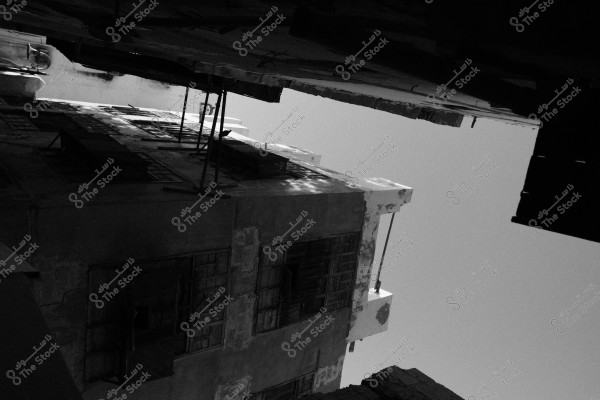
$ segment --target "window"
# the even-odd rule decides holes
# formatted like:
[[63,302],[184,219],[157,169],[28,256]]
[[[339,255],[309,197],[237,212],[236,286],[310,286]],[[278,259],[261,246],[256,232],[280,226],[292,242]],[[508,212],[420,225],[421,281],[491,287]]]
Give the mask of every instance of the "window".
[[290,381],[267,389],[261,392],[252,395],[252,400],[292,400],[307,396],[311,394],[314,381],[315,372],[313,372],[302,376],[296,379]]
[[[159,120],[155,118],[152,120],[129,120],[129,122],[139,128],[144,130],[156,138],[167,139],[178,139],[181,126],[179,122],[168,122]],[[195,143],[198,139],[199,124],[192,124],[185,122],[182,131],[182,141],[192,141]],[[201,140],[201,144],[206,143],[207,139],[207,134],[210,133],[210,129],[207,129],[207,123],[205,123],[203,134]]]
[[255,332],[265,332],[307,319],[318,312],[321,307],[325,306],[329,312],[350,306],[353,292],[357,261],[358,233],[304,242],[297,242],[273,262],[265,255],[261,247],[260,266],[257,285],[258,297],[255,325]]
[[[200,318],[209,317],[210,306],[208,306],[210,299],[223,287],[227,287],[228,276],[227,263],[227,253],[210,253],[212,254],[200,255],[195,257],[194,295],[193,312],[200,312]],[[225,314],[225,309],[217,313],[216,317],[210,315],[210,322],[193,338],[191,338],[188,347],[188,351],[195,351],[208,349],[223,345],[223,341]],[[223,301],[222,297],[217,301]]]
[[[120,135],[120,133],[109,125],[105,123],[91,115],[79,113],[74,113],[70,114],[63,114],[72,120],[78,126],[91,133],[97,133],[109,135]],[[53,105],[57,105],[54,102]]]
[[46,100],[48,99],[41,100],[37,99],[32,105],[35,109],[40,102],[45,104],[39,106],[47,109],[59,111],[78,111],[77,107],[65,102]]
[[[75,183],[79,184],[87,181],[95,175],[94,172],[100,165],[84,161],[82,158],[74,158],[59,149],[49,148],[39,148],[35,150],[51,168],[66,179],[69,183]],[[131,175],[121,174],[112,182],[185,182],[189,181],[187,178],[175,171],[165,164],[155,159],[151,156],[143,152],[129,152],[147,164],[145,173],[129,174]],[[125,167],[123,172],[129,171]]]
[[[278,179],[330,179],[329,177],[313,171],[298,164],[291,162],[288,158],[269,152],[265,154],[255,147],[241,141],[225,137],[220,145],[218,141],[215,142],[215,148],[211,154],[211,161],[216,161],[217,157],[219,158],[220,168],[224,173],[236,181],[271,178]],[[221,146],[221,151],[219,156],[219,146]]]
[[0,97],[0,105],[9,105],[13,106],[22,107],[25,103],[30,102],[34,99],[30,97],[14,96],[4,95]]
[[[207,316],[211,307],[206,307],[208,298],[214,298],[214,294],[221,288],[228,294],[228,249],[172,259],[132,263],[143,270],[126,284],[121,284],[121,279],[127,276],[134,268],[127,269],[119,278],[116,273],[124,264],[90,267],[89,280],[90,301],[88,306],[87,337],[85,363],[85,381],[90,382],[101,379],[120,379],[138,363],[142,363],[153,379],[173,375],[173,359],[178,355],[216,348],[223,345],[226,308],[212,316],[210,323],[199,331],[191,339],[181,327],[181,323],[190,320],[191,313],[205,310],[200,317]],[[100,286],[111,282],[103,297],[96,297]],[[106,293],[119,289],[117,294],[107,298]]]
[[133,107],[114,106],[106,107],[100,107],[105,111],[115,115],[119,115],[123,114],[133,116],[138,116],[151,117],[158,116],[155,113],[137,108]]
[[293,162],[288,162],[287,167],[287,173],[296,178],[313,179],[330,179],[328,176],[318,173]]
[[138,363],[142,363],[152,377],[164,377],[172,374],[177,326],[177,316],[176,311],[181,291],[182,274],[186,272],[180,265],[179,259],[141,264],[142,272],[136,277],[123,290],[127,291],[128,298],[123,305],[127,308],[127,324],[125,328],[126,345],[125,356],[126,371],[130,370]]
[[29,120],[25,114],[18,112],[8,112],[4,111],[4,112],[0,114],[0,120],[10,129],[16,131],[38,131],[38,128]]
[[153,158],[149,155],[145,153],[141,152],[133,152],[148,163],[147,170],[147,174],[152,180],[160,182],[185,182],[189,180],[169,167],[165,164]]
[[242,141],[229,138],[224,138],[221,142],[217,140],[213,141],[214,148],[211,152],[211,157],[210,161],[215,161],[219,158],[220,167],[223,172],[236,180],[259,179],[274,177],[290,177],[286,173],[286,166],[288,159],[270,152],[264,156],[260,154],[258,149]]
[[81,183],[86,182],[96,174],[98,169],[110,158],[114,159],[115,165],[123,169],[115,178],[113,182],[185,182],[187,179],[162,163],[145,153],[132,151],[114,139],[111,135],[109,127],[90,116],[78,115],[73,121],[81,124],[81,127],[74,127],[62,128],[60,134],[60,148],[48,147],[36,149],[37,153],[58,173],[71,183]]

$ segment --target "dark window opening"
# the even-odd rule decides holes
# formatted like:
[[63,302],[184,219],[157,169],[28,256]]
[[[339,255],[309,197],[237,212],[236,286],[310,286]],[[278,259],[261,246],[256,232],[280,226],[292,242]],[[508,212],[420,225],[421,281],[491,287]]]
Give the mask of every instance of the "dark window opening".
[[[180,126],[180,122],[175,122],[178,120],[173,120],[173,122],[167,122],[156,119],[151,120],[130,120],[129,122],[157,138],[174,140],[179,138]],[[198,139],[199,124],[190,124],[185,122],[182,131],[182,141],[192,141],[195,143]],[[205,121],[204,131],[200,143],[202,145],[208,141],[208,134],[211,130],[207,129],[207,124]]]
[[318,173],[293,162],[288,162],[287,167],[287,173],[293,177],[300,179],[331,179],[328,176]]
[[[98,295],[88,306],[87,334],[85,364],[85,381],[107,380],[121,383],[125,375],[138,363],[143,364],[146,371],[155,379],[172,375],[174,358],[179,355],[216,348],[223,345],[226,316],[226,308],[212,315],[210,323],[197,331],[191,339],[181,327],[181,322],[189,322],[191,314],[206,307],[208,299],[214,298],[214,293],[220,289],[225,292],[212,304],[213,308],[223,301],[228,292],[228,250],[209,252],[181,258],[133,263],[143,270],[123,287],[117,286],[117,281],[113,282],[109,290],[119,287],[119,292],[108,300],[99,294],[100,286],[112,281],[121,265],[99,266],[90,267],[89,280],[89,295]],[[207,307],[201,317],[207,316],[212,307]]]
[[[95,176],[91,163],[83,161],[81,158],[72,156],[59,149],[40,148],[35,150],[52,169],[70,183],[82,183],[86,182]],[[147,154],[142,152],[131,152],[142,160],[147,163],[145,173],[132,175],[125,177],[118,176],[110,183],[129,182],[188,182],[187,178],[172,169],[166,165]],[[101,167],[106,160],[98,164],[95,168]],[[118,166],[118,162],[114,163]]]
[[355,233],[336,237],[296,243],[273,262],[264,253],[261,247],[260,260],[260,267],[257,286],[258,296],[255,329],[256,333],[265,332],[305,320],[318,312],[321,307],[326,307],[328,312],[351,306],[358,252],[359,234]]
[[158,182],[184,182],[188,181],[188,179],[174,170],[169,167],[165,164],[158,160],[143,152],[133,152],[148,163],[147,169],[147,173],[151,180]]
[[83,183],[97,175],[97,171],[110,159],[114,160],[112,166],[104,174],[110,173],[114,168],[119,167],[120,171],[110,182],[150,182],[154,181],[171,182],[183,182],[187,180],[164,164],[141,152],[134,152],[118,142],[109,135],[101,135],[83,130],[70,128],[62,128],[60,134],[60,148],[41,148],[36,150],[45,161],[68,181],[74,183]]
[[[224,138],[221,145],[215,140],[215,147],[211,154],[211,162],[215,163],[218,156],[221,168],[223,172],[234,180],[238,181],[270,178],[275,179],[329,179],[329,177],[315,172],[298,164],[292,162],[287,158],[270,152],[261,154],[260,150],[244,142],[234,139]],[[221,152],[219,156],[219,146],[221,146]]]
[[308,396],[312,393],[312,389],[314,382],[315,373],[313,372],[276,386],[271,387],[260,392],[253,394],[251,398],[257,400],[292,400]]
[[48,103],[48,108],[52,110],[63,111],[77,111],[80,109],[79,108],[68,103],[64,102],[53,101],[45,100],[36,100],[37,102],[41,102]]
[[38,128],[32,123],[28,117],[28,114],[20,111],[16,111],[12,112],[4,110],[0,115],[0,119],[1,125],[3,125],[7,128],[14,131],[38,131]]
[[211,315],[210,311],[224,300],[226,293],[219,296],[211,306],[209,303],[219,291],[222,288],[226,288],[228,279],[227,258],[227,253],[213,253],[204,255],[196,256],[195,261],[196,265],[194,277],[194,297],[192,313],[199,313],[199,319],[202,320],[207,317],[211,320],[207,325],[197,332],[195,336],[189,340],[188,351],[193,351],[209,349],[223,345],[224,339],[225,307],[221,310],[215,309]]
[[34,110],[38,111],[38,115],[47,110],[60,111],[70,111],[68,112],[78,111],[77,107],[65,102],[43,99],[36,99],[28,102],[31,104],[31,109],[26,109],[27,112],[34,112]]
[[215,162],[219,157],[220,167],[226,174],[237,180],[258,179],[273,177],[280,177],[286,174],[286,166],[288,159],[284,157],[271,153],[264,155],[259,154],[259,150],[244,142],[234,139],[224,138],[220,144],[218,140],[214,142],[214,147],[211,153],[211,161]]
[[6,105],[22,107],[25,103],[34,101],[33,100],[33,98],[28,97],[16,96],[2,95],[4,96],[0,96],[0,105]]
[[120,133],[109,125],[105,123],[91,115],[79,113],[74,113],[70,114],[63,114],[70,119],[79,127],[83,129],[87,132],[96,134],[115,135],[119,135]]
[[130,107],[116,106],[104,106],[106,107],[101,107],[103,110],[114,115],[119,115],[123,114],[127,115],[136,116],[153,117],[157,116],[155,113],[137,108]]

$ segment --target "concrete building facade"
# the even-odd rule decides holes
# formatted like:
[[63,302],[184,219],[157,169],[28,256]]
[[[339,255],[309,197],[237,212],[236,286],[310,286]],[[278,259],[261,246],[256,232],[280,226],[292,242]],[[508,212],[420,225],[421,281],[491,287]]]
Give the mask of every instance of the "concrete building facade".
[[[223,131],[232,130],[212,152],[203,187],[198,189],[207,153],[196,151],[198,118],[187,115],[181,143],[177,143],[179,113],[102,104],[6,97],[0,103],[0,202],[0,248],[7,265],[19,255],[22,262],[11,278],[25,273],[41,316],[36,326],[41,336],[51,335],[65,362],[68,374],[83,399],[116,398],[185,400],[190,399],[289,399],[338,389],[347,344],[386,330],[392,295],[382,290],[378,295],[369,286],[380,215],[398,212],[411,198],[411,188],[379,178],[349,180],[344,175],[308,162],[320,158],[302,150],[277,145],[264,157],[239,120],[226,118]],[[3,339],[16,344],[0,358],[3,370],[14,370],[14,366],[37,342],[20,335],[21,321],[3,318]],[[6,392],[25,398],[28,390],[41,390],[44,364],[17,386],[5,380]],[[31,254],[12,253],[19,243],[36,243]],[[10,278],[0,284],[8,299]],[[206,127],[199,144],[201,151],[208,139]],[[46,390],[46,398],[63,398]],[[209,115],[205,127],[213,122]]]

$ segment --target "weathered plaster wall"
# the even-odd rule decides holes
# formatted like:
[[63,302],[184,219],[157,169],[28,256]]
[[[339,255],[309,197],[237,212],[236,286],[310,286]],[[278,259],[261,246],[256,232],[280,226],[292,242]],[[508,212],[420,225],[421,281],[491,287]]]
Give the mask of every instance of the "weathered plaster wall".
[[383,214],[399,212],[402,205],[410,202],[412,195],[412,189],[406,187],[384,179],[362,179],[359,184],[368,190],[363,194],[366,204],[365,218],[363,224],[356,284],[353,299],[353,313],[350,324],[350,333],[347,341],[351,342],[352,337],[361,336],[353,330],[358,329],[356,322],[357,316],[362,312],[368,301],[368,296],[377,236],[380,217]]
[[[307,349],[292,359],[279,346],[303,326],[305,322],[254,337],[252,332],[254,320],[256,275],[260,241],[266,242],[286,230],[303,209],[318,222],[301,240],[308,240],[324,236],[351,232],[360,230],[363,206],[361,193],[329,194],[223,199],[211,209],[209,217],[200,221],[182,234],[169,222],[175,211],[189,204],[194,197],[159,203],[139,203],[130,198],[126,201],[117,201],[121,196],[107,187],[103,197],[79,210],[74,207],[38,209],[27,221],[28,228],[40,248],[32,259],[33,266],[40,271],[40,277],[32,282],[44,315],[55,334],[74,379],[82,391],[86,333],[85,324],[88,304],[87,267],[94,264],[117,263],[130,257],[140,260],[148,258],[179,255],[204,250],[232,247],[231,266],[231,292],[234,300],[227,309],[226,341],[223,348],[185,356],[175,361],[175,373],[173,377],[145,383],[131,398],[150,399],[209,399],[218,387],[246,376],[252,376],[251,391],[260,390],[335,363],[345,353],[345,341],[350,313],[348,309],[334,313],[335,323],[315,339]],[[98,383],[88,387],[84,394],[85,399],[98,399],[113,385]],[[319,390],[331,390],[339,387],[339,375],[319,384]],[[174,194],[164,193],[164,199],[170,199]]]

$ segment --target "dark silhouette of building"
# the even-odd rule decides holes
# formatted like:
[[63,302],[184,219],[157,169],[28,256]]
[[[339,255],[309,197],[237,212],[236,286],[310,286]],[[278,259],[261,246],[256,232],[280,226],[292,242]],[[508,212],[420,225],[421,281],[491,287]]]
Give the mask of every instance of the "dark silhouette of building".
[[444,386],[438,383],[417,369],[413,368],[408,370],[402,369],[396,366],[391,366],[373,374],[369,377],[363,380],[360,385],[352,385],[329,393],[321,394],[315,394],[307,397],[306,400],[464,400],[459,396]]
[[[229,80],[230,91],[265,101],[278,102],[282,87],[444,125],[462,126],[464,117],[487,118],[533,126],[543,123],[514,222],[597,241],[598,213],[591,207],[599,200],[594,178],[598,176],[598,161],[594,154],[598,138],[585,132],[595,127],[595,119],[586,117],[596,108],[600,67],[595,53],[597,4],[590,2],[543,1],[534,3],[518,0],[497,2],[476,0],[438,1],[324,1],[260,3],[242,0],[232,4],[178,0],[148,4],[135,8],[130,3],[56,0],[16,6],[8,18],[0,19],[0,26],[45,35],[49,44],[58,48],[72,60],[99,69],[127,73],[184,86],[195,80],[199,89],[216,91]],[[574,208],[550,221],[538,217],[566,185],[573,185],[582,199]],[[582,93],[572,101],[563,100],[576,89]],[[561,90],[566,81],[572,81],[566,93]],[[558,92],[561,96],[548,106]]]

